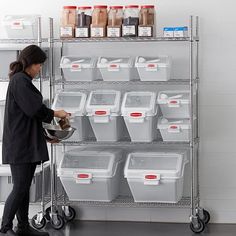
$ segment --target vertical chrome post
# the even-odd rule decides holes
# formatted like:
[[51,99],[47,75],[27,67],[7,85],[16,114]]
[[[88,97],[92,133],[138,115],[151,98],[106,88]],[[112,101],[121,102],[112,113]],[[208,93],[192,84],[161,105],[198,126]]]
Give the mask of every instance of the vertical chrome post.
[[49,42],[48,41],[49,45],[49,85],[50,89],[49,94],[49,102],[50,106],[52,105],[53,101],[54,91],[53,86],[54,88],[54,62],[53,57],[54,59],[53,43],[54,37],[53,30],[53,19],[51,18],[49,18],[50,29]]
[[[42,30],[41,17],[38,17],[38,34],[37,43],[39,47],[42,47]],[[39,89],[41,93],[43,92],[42,89],[43,89],[42,82],[43,77],[42,70],[40,71],[39,88]]]

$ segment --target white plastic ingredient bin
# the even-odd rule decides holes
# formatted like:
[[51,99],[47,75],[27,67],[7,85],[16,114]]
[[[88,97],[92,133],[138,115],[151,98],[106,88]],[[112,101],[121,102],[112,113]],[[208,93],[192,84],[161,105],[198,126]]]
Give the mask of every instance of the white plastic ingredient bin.
[[3,25],[5,29],[7,36],[10,39],[37,39],[38,35],[38,18],[41,16],[37,15],[6,15],[3,19]]
[[189,91],[160,91],[158,95],[158,103],[161,109],[162,113],[165,118],[190,118],[190,110],[189,106],[190,102],[190,96]]
[[188,162],[186,158],[186,153],[163,152],[136,152],[134,153],[130,153],[127,159],[125,167],[125,178],[127,178],[128,183],[130,187],[135,202],[148,202],[171,203],[176,203],[182,198],[183,192],[183,186],[184,172],[185,166]]
[[127,92],[124,96],[121,109],[129,134],[131,138],[131,141],[136,142],[149,142],[153,141],[156,137],[157,131],[156,133],[157,116],[156,93],[151,92]]
[[181,119],[183,120],[177,119],[168,119],[160,117],[158,121],[158,128],[160,131],[164,142],[165,141],[171,141],[182,142],[186,142],[190,141],[190,127],[191,127],[189,119]]
[[142,57],[140,56],[136,58],[135,67],[137,68],[140,78],[141,81],[167,81],[170,79],[171,65],[171,57],[167,56],[151,57]]
[[67,56],[63,56],[60,63],[60,67],[63,71],[64,79],[68,81],[91,81],[96,80],[96,71],[95,66],[96,68],[96,60],[95,58],[85,57]]
[[124,127],[122,118],[120,115],[120,104],[121,94],[119,91],[109,90],[99,90],[95,91],[92,91],[89,96],[87,103],[86,110],[95,135],[98,142],[99,141],[117,141],[122,138],[123,130]]
[[[8,196],[12,190],[13,184],[11,174],[10,166],[8,165],[0,165],[0,200],[1,202],[5,202]],[[30,192],[30,202],[36,202],[40,200],[42,195],[42,175],[41,166],[40,166],[36,168],[35,174],[31,185]],[[49,164],[45,164],[44,174],[45,178],[45,194],[49,194],[50,192],[50,168]]]
[[0,141],[2,140],[3,132],[4,124],[4,120],[5,106],[5,99],[4,101],[0,101]]
[[64,91],[59,92],[61,93],[56,94],[52,109],[57,110],[64,110],[67,112],[71,113],[70,122],[71,126],[77,129],[75,131],[71,138],[68,139],[68,141],[82,141],[87,139],[89,134],[89,130],[91,130],[91,127],[88,119],[86,115],[85,108],[87,94],[80,92]]
[[104,81],[128,81],[132,80],[132,73],[131,69],[133,68],[133,59],[131,58],[119,58],[109,57],[111,58],[100,57],[98,60],[97,66],[99,69],[102,75]]
[[101,201],[110,202],[118,196],[120,179],[122,175],[122,169],[123,164],[122,151],[107,149],[90,150],[88,148],[83,150],[79,149],[71,150],[73,151],[66,152],[61,162],[58,170],[58,174],[68,196],[71,201]]

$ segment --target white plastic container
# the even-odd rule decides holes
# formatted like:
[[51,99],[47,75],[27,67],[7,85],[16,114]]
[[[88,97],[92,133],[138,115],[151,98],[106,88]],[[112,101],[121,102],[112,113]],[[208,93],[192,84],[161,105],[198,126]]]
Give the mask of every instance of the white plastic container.
[[178,141],[182,142],[186,142],[190,141],[190,127],[191,127],[189,119],[182,119],[184,120],[176,119],[168,119],[160,117],[158,121],[158,128],[160,131],[164,142],[165,141],[174,141],[178,142]]
[[5,106],[5,101],[0,101],[0,142],[2,139],[4,124],[4,120]]
[[123,116],[129,133],[131,138],[131,141],[136,142],[149,142],[153,141],[156,137],[157,113],[156,98],[156,94],[152,92],[127,92],[124,96],[121,111]]
[[89,148],[83,150],[79,149],[71,150],[73,151],[66,152],[61,162],[59,167],[58,174],[68,196],[71,201],[101,201],[110,202],[118,196],[120,177],[121,179],[122,163],[123,163],[122,156],[122,152],[117,150],[107,149],[89,150]]
[[3,25],[5,29],[7,36],[10,39],[37,39],[38,35],[38,18],[41,16],[37,15],[6,15],[3,20]]
[[183,184],[184,170],[185,166],[188,162],[186,157],[186,153],[163,152],[136,152],[134,153],[130,153],[127,159],[125,167],[125,178],[127,178],[128,183],[130,187],[135,202],[148,202],[171,203],[176,203],[182,198],[183,192]]
[[170,79],[171,65],[171,57],[167,56],[151,57],[142,57],[140,56],[136,58],[135,67],[137,68],[140,78],[141,81],[167,81]]
[[85,110],[86,99],[87,95],[85,93],[68,91],[63,91],[57,94],[56,94],[52,109],[57,110],[64,110],[67,112],[71,113],[70,123],[72,127],[76,128],[76,130],[72,136],[67,140],[70,141],[82,141],[87,139],[89,134],[88,132],[90,128],[91,129],[88,118],[87,118]]
[[176,119],[183,118],[190,118],[190,111],[189,107],[190,101],[190,96],[189,91],[161,91],[159,93],[157,101],[160,106],[162,113],[165,118],[178,118]]
[[96,72],[95,68],[96,64],[96,60],[95,58],[85,57],[67,56],[63,56],[60,63],[60,67],[63,71],[64,77],[65,80],[70,81],[92,81],[96,79]]
[[123,121],[120,115],[120,104],[121,94],[119,91],[109,90],[98,90],[96,91],[92,91],[89,96],[87,103],[86,110],[92,127],[95,135],[98,141],[117,141],[122,138],[123,130]]
[[[0,202],[5,202],[8,196],[12,190],[13,184],[11,174],[10,166],[8,165],[0,165]],[[40,200],[42,195],[42,175],[41,166],[37,166],[34,177],[31,185],[30,192],[30,202],[36,202]],[[49,164],[45,164],[44,174],[45,178],[45,194],[49,194],[50,190],[50,168]]]
[[132,76],[131,70],[133,66],[133,59],[131,58],[119,58],[109,57],[111,58],[100,57],[98,60],[97,66],[99,69],[102,75],[104,81],[128,81],[132,80],[131,76]]

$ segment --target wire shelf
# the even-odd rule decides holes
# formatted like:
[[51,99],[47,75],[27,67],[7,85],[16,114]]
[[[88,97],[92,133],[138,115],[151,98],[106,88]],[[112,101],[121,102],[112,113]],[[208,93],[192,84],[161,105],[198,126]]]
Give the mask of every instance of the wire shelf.
[[[39,43],[38,39],[0,39],[0,44],[34,44]],[[48,39],[43,39],[39,42],[48,42]]]
[[[0,77],[0,82],[9,82],[9,78],[7,77]],[[49,81],[49,76],[47,76],[43,78],[42,79],[43,82],[48,81]],[[40,82],[40,79],[33,79],[33,82]]]

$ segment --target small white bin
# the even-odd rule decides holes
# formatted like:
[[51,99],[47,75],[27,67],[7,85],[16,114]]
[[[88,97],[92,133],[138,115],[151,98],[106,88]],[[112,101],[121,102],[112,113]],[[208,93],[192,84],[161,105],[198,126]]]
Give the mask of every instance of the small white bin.
[[153,141],[156,137],[157,131],[156,133],[157,116],[156,94],[152,92],[127,92],[124,97],[121,110],[123,116],[130,136],[131,137],[131,141],[136,142],[149,142]]
[[2,140],[3,132],[4,124],[4,120],[5,106],[5,99],[4,101],[0,101],[0,141]]
[[162,91],[160,92],[159,93],[158,98],[157,100],[162,112],[163,116],[166,118],[178,118],[176,119],[183,118],[190,118],[190,111],[189,107],[190,101],[190,96],[189,91]]
[[137,68],[140,78],[141,81],[167,81],[170,79],[171,65],[171,57],[167,56],[151,57],[140,57],[140,56],[136,58],[135,67]]
[[64,110],[67,112],[71,113],[70,123],[72,127],[76,128],[76,130],[72,136],[72,137],[67,140],[70,141],[82,141],[87,139],[89,134],[89,128],[91,131],[91,125],[90,127],[89,121],[86,115],[85,114],[85,107],[87,94],[81,92],[63,91],[59,92],[61,93],[56,94],[52,109],[57,110]]
[[10,39],[37,39],[38,35],[38,18],[41,16],[37,15],[6,15],[3,20],[3,25],[5,29],[7,36]]
[[122,158],[122,152],[117,150],[107,149],[90,150],[85,148],[84,150],[78,149],[66,152],[61,162],[58,170],[58,174],[69,198],[69,200],[76,201],[101,201],[110,202],[118,196],[120,179],[122,175],[122,163],[124,162]]
[[109,57],[111,58],[100,57],[98,60],[97,66],[99,69],[102,75],[104,81],[128,81],[132,80],[132,74],[131,70],[133,67],[133,59],[131,58],[119,58]]
[[127,178],[128,183],[130,187],[135,202],[148,202],[171,203],[176,203],[182,198],[183,192],[184,167],[188,163],[185,152],[180,152],[176,153],[172,152],[136,152],[134,153],[130,153],[127,159],[125,167],[125,178]]
[[92,91],[89,96],[87,103],[86,110],[92,127],[97,140],[98,141],[117,141],[122,138],[123,130],[124,127],[122,118],[120,115],[120,104],[121,94],[119,91],[109,90],[99,90],[95,91]]
[[[8,165],[0,165],[0,200],[1,202],[5,202],[8,196],[12,190],[13,184],[11,174],[10,166]],[[33,179],[32,182],[30,190],[30,202],[36,202],[40,200],[42,195],[42,173],[41,168],[40,166],[36,168],[35,174]],[[45,164],[44,170],[45,182],[45,194],[49,194],[50,192],[50,168],[49,164]]]
[[176,119],[168,119],[160,117],[158,121],[158,128],[160,131],[164,142],[165,141],[171,141],[182,142],[186,142],[190,141],[190,127],[191,127],[189,119],[182,119],[184,120]]
[[96,60],[95,58],[85,57],[67,56],[63,56],[60,63],[60,67],[63,71],[64,77],[65,80],[70,81],[91,81],[96,80],[96,70],[95,68],[96,64]]

